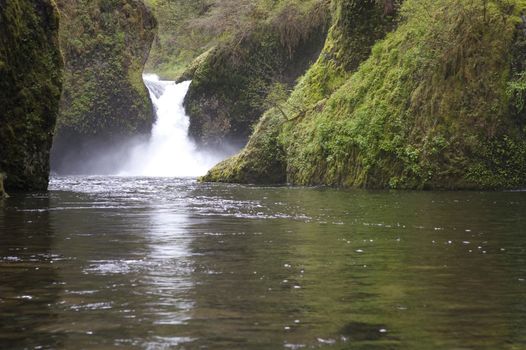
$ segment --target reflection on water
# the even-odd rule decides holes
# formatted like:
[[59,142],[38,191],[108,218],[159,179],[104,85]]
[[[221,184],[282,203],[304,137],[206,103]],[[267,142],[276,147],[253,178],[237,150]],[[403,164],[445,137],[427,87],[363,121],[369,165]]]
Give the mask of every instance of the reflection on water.
[[0,349],[58,348],[63,349],[290,349],[313,348],[351,349],[526,349],[526,193],[438,193],[339,191],[330,189],[268,188],[227,185],[200,185],[190,179],[54,178],[50,194],[15,195],[0,206]]
[[[49,213],[39,209],[49,207],[49,201],[47,196],[31,195],[28,202],[20,201],[15,197],[10,200],[6,207],[0,206],[0,349],[32,348],[40,344],[45,344],[50,347],[59,348],[62,340],[62,334],[48,332],[57,321],[58,316],[56,310],[51,306],[58,302],[63,285],[57,273],[57,268],[53,263],[63,261],[63,257],[54,253],[52,249],[53,241],[53,235],[49,219]],[[24,204],[25,210],[17,209]]]

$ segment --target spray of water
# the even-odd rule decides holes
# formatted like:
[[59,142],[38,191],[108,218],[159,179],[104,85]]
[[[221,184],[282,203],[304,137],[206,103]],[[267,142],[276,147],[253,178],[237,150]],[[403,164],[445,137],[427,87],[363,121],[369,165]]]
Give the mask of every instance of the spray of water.
[[148,141],[135,146],[131,151],[129,158],[121,169],[119,175],[132,176],[186,177],[193,177],[203,175],[215,164],[224,159],[225,155],[200,151],[192,140],[188,137],[189,119],[185,112],[183,105],[184,98],[191,82],[185,82],[178,84],[172,81],[161,81],[156,75],[145,75],[144,80],[149,92],[156,110],[157,119],[152,131],[151,137]]

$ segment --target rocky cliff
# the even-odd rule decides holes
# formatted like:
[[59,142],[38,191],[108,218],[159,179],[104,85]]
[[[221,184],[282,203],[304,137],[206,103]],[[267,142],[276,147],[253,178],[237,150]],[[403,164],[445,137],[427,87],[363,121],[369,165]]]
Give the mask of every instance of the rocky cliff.
[[[375,188],[450,189],[488,189],[521,187],[526,185],[526,120],[525,116],[526,82],[524,33],[517,28],[520,24],[519,13],[526,5],[524,0],[503,1],[406,0],[400,10],[400,23],[396,29],[374,45],[368,54],[362,55],[359,50],[368,47],[362,40],[379,39],[386,28],[382,25],[367,29],[368,23],[383,22],[378,16],[371,15],[380,4],[374,1],[336,0],[334,23],[321,56],[299,83],[287,103],[268,111],[260,122],[247,147],[238,155],[216,166],[203,180],[212,181],[267,183],[283,183]],[[341,66],[344,61],[355,64]]]
[[154,120],[154,112],[147,90],[142,81],[142,72],[156,33],[156,19],[140,0],[58,0],[61,12],[62,26],[60,36],[66,64],[64,90],[53,150],[53,168],[58,171],[70,171],[69,164],[78,159],[87,159],[106,147],[131,136],[149,133]]
[[[62,58],[59,48],[59,15],[54,1],[50,0],[33,1],[29,0],[0,0],[0,173],[6,173],[5,186],[8,190],[45,190],[48,184],[49,168],[49,155],[55,123],[57,118],[62,84]],[[0,184],[0,193],[4,190]]]

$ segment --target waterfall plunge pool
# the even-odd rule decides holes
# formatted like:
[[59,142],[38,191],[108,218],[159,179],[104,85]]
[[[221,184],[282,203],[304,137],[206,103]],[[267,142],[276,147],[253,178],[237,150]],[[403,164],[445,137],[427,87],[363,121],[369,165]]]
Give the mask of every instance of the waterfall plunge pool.
[[376,192],[212,184],[198,184],[192,179],[96,176],[92,177],[53,177],[49,194],[14,194],[0,206],[0,349],[292,349],[313,348],[346,349],[517,349],[526,347],[526,236],[525,231],[526,193],[430,192]]

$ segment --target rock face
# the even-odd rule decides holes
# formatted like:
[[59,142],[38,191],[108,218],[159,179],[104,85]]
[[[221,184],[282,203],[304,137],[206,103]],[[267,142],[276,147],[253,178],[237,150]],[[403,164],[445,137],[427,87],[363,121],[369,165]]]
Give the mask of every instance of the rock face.
[[[55,124],[57,118],[62,84],[62,58],[59,48],[59,15],[53,0],[20,0],[14,1],[0,0],[0,153],[0,173],[6,173],[5,186],[7,190],[47,190],[49,173],[49,156]],[[4,190],[0,186],[0,193]]]
[[301,4],[291,1],[284,1],[285,5],[264,20],[254,20],[255,24],[235,35],[229,41],[222,43],[199,58],[197,63],[189,69],[190,73],[183,75],[183,79],[193,79],[185,101],[185,106],[190,119],[190,135],[202,146],[216,148],[225,143],[244,145],[252,132],[252,128],[266,108],[265,100],[277,83],[282,84],[286,89],[292,87],[296,81],[317,58],[323,46],[329,23],[329,7],[327,1],[311,1]]
[[[343,186],[348,187],[430,189],[490,189],[522,187],[526,185],[526,102],[525,36],[518,28],[520,11],[525,3],[519,0],[512,1],[506,7],[500,2],[406,0],[401,8],[401,22],[397,28],[375,44],[366,56],[355,49],[364,47],[362,39],[370,40],[360,28],[366,29],[372,18],[370,14],[378,4],[374,1],[337,0],[333,26],[324,50],[318,61],[300,81],[285,107],[285,114],[274,108],[266,113],[245,149],[238,155],[216,166],[203,180],[211,181]],[[381,33],[386,28],[378,25],[373,33]]]
[[131,136],[149,133],[154,120],[153,107],[146,88],[142,80],[142,71],[148,56],[156,31],[156,20],[143,3],[138,0],[58,0],[62,18],[61,41],[66,63],[64,89],[54,143],[52,158],[53,169],[60,172],[72,170],[68,167],[73,160],[90,158],[98,149],[107,147],[123,139]]

